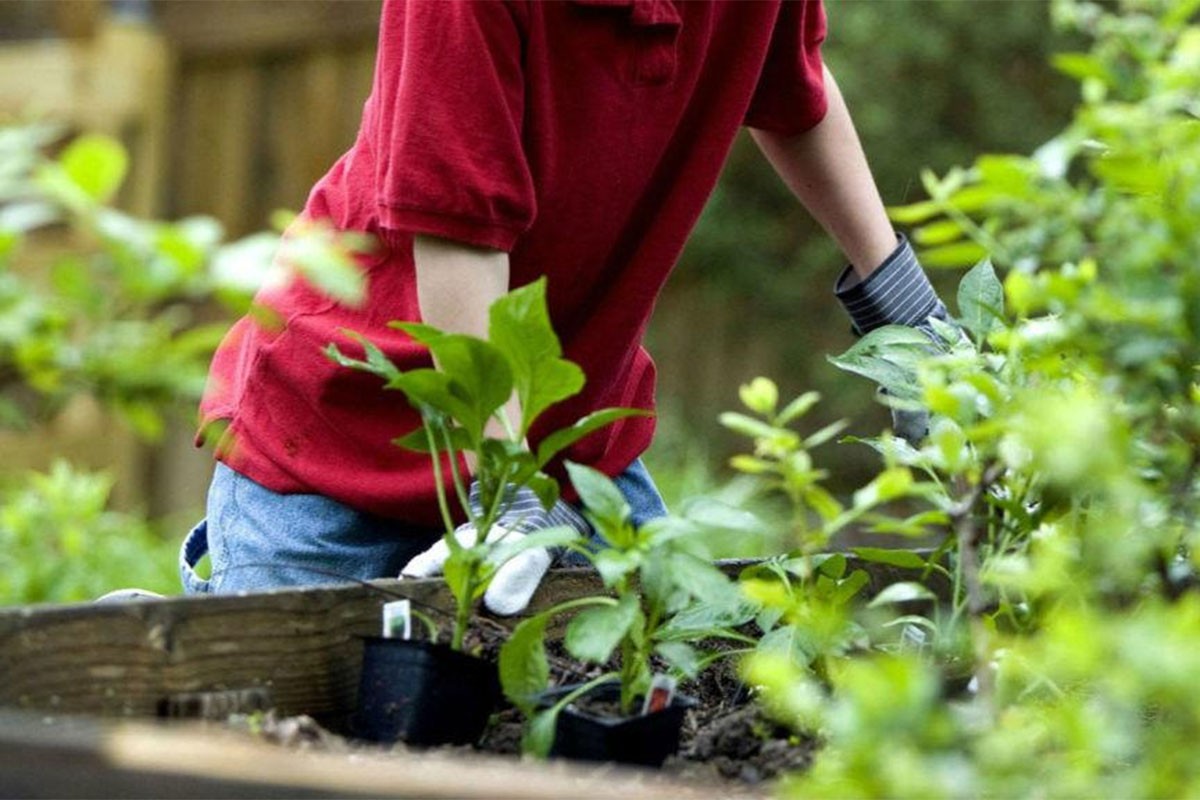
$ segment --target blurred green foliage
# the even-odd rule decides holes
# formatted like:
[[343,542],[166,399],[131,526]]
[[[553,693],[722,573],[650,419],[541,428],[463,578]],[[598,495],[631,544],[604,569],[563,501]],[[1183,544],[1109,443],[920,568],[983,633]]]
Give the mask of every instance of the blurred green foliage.
[[[918,449],[886,436],[868,442],[885,457],[886,472],[909,472],[905,493],[939,515],[924,522],[943,542],[933,557],[909,552],[927,571],[948,568],[949,595],[941,604],[904,605],[881,617],[879,598],[855,620],[870,637],[853,652],[829,651],[820,672],[777,653],[764,653],[747,663],[748,677],[778,716],[824,742],[811,770],[794,778],[788,794],[798,797],[1185,797],[1200,791],[1200,764],[1180,745],[1200,733],[1196,645],[1200,632],[1200,525],[1200,387],[1195,376],[1200,359],[1200,237],[1200,1],[1130,0],[1112,5],[1058,0],[1050,6],[1057,21],[1094,37],[1092,48],[1055,58],[1056,66],[1079,81],[1082,98],[1069,125],[1030,155],[990,155],[923,180],[929,197],[894,212],[924,233],[930,253],[950,264],[982,249],[1006,272],[1003,284],[985,261],[961,281],[957,309],[971,341],[952,341],[938,353],[897,327],[875,330],[837,360],[841,366],[903,391],[936,414],[930,438]],[[785,614],[814,605],[812,598],[788,598]],[[974,679],[965,691],[951,680],[962,667]],[[888,603],[921,598],[897,593]]]
[[[228,324],[228,314],[213,314],[212,301],[222,301],[231,313],[248,310],[252,292],[265,281],[286,279],[272,260],[280,243],[278,233],[264,233],[226,244],[220,223],[203,216],[168,222],[136,218],[110,205],[125,176],[129,158],[119,141],[89,134],[65,142],[61,130],[47,125],[0,127],[0,429],[38,431],[73,399],[85,395],[116,414],[137,434],[151,441],[162,434],[166,416],[185,407],[190,414],[203,388],[211,355]],[[12,471],[0,487],[0,603],[82,600],[130,584],[166,591],[179,587],[174,566],[179,531],[161,536],[140,513],[116,514],[107,510],[113,477],[80,471],[61,461],[47,474]],[[360,278],[345,244],[359,245],[317,226],[306,226],[284,243],[295,269],[335,296],[352,302],[361,294]]]
[[[827,0],[829,35],[822,51],[849,105],[886,204],[909,202],[922,190],[916,176],[926,167],[941,171],[984,151],[1025,151],[1041,143],[1067,123],[1078,87],[1047,64],[1051,51],[1071,46],[1080,38],[1051,24],[1049,3],[993,0]],[[669,495],[711,486],[714,477],[697,474],[696,459],[717,463],[736,444],[712,425],[720,410],[736,404],[736,386],[763,371],[779,376],[780,389],[789,396],[814,389],[832,401],[814,412],[822,422],[849,417],[855,431],[870,432],[887,425],[887,416],[867,390],[824,362],[825,354],[842,350],[851,339],[849,324],[832,297],[832,283],[843,261],[836,248],[779,181],[747,136],[736,143],[719,185],[691,239],[669,291],[685,285],[736,309],[736,330],[706,337],[707,341],[728,339],[741,349],[765,340],[776,362],[768,367],[746,363],[747,374],[728,374],[725,393],[708,403],[698,402],[684,372],[697,366],[660,362],[662,432],[647,460]],[[832,490],[843,493],[868,479],[874,467],[854,448],[835,448],[828,456]],[[654,353],[670,330],[651,326],[650,347]],[[953,289],[953,276],[932,276],[946,294]],[[696,320],[692,330],[713,321]]]
[[[220,224],[204,216],[169,222],[136,219],[108,203],[126,173],[128,157],[117,143],[99,136],[63,143],[59,132],[43,126],[0,129],[0,426],[21,428],[47,420],[79,393],[97,397],[142,435],[153,438],[162,430],[164,412],[192,406],[203,382],[209,354],[224,323],[207,326],[199,309],[216,297],[242,312],[254,288],[267,279],[279,236],[273,231],[225,244]],[[1065,121],[1072,88],[1044,65],[1054,36],[1045,4],[946,0],[827,0],[831,32],[824,53],[850,103],[885,198],[890,204],[911,200],[913,176],[926,164],[940,170],[982,149],[1027,149]],[[814,414],[853,418],[856,430],[882,427],[886,415],[874,406],[872,395],[824,364],[823,355],[843,348],[850,334],[829,294],[839,257],[746,141],[739,141],[709,208],[687,250],[675,283],[697,285],[740,310],[737,337],[764,336],[777,349],[784,392],[815,388],[836,401]],[[728,401],[707,408],[671,395],[673,365],[664,365],[663,421],[650,461],[672,501],[711,485],[711,469],[731,441],[714,434],[716,413],[733,402],[740,375],[727,376]],[[345,260],[331,254],[328,232],[312,231],[293,258],[303,272],[335,293],[354,294],[354,277]],[[834,490],[859,483],[870,468],[851,448],[833,448],[831,485]],[[746,491],[738,484],[726,484],[721,491],[733,501]],[[125,584],[120,564],[112,564],[111,587]]]
[[176,568],[178,537],[160,535],[147,520],[137,514],[114,512],[108,506],[113,480],[110,475],[77,470],[60,460],[46,473],[28,472],[16,485],[0,491],[0,604],[88,601],[114,589],[132,586],[162,593],[177,593],[179,582]]

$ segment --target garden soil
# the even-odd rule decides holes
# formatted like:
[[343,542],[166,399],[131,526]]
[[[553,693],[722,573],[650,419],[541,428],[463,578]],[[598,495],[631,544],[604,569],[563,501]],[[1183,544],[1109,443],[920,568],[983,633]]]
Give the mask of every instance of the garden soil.
[[[669,758],[660,771],[664,776],[711,785],[722,783],[740,788],[763,787],[785,773],[803,770],[811,763],[816,746],[813,740],[799,737],[767,718],[750,699],[746,688],[738,679],[730,661],[709,670],[699,679],[681,684],[680,691],[698,700],[696,707],[686,713],[679,754]],[[280,717],[269,711],[264,714],[230,716],[227,725],[286,747],[349,753],[381,749],[379,745],[348,739],[331,731],[306,716]],[[508,706],[495,715],[478,747],[453,746],[432,748],[440,753],[468,758],[477,753],[519,757],[523,720],[518,710]],[[578,682],[599,675],[599,668],[582,669],[550,643],[551,678],[557,684]],[[473,643],[486,656],[495,657],[496,636],[484,634]],[[411,749],[400,743],[381,748],[403,752]]]

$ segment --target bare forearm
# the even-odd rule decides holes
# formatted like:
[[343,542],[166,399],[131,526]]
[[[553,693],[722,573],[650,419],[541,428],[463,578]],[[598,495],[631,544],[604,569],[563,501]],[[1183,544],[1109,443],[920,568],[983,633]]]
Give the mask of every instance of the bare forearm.
[[860,277],[865,277],[886,259],[896,246],[895,234],[888,218],[843,97],[832,75],[827,70],[825,75],[828,104],[827,115],[817,126],[798,136],[788,137],[762,130],[752,130],[753,137],[778,174],[818,222],[838,244]]
[[509,261],[507,253],[475,247],[444,239],[419,235],[414,238],[414,258],[417,280],[418,298],[423,322],[447,332],[462,333],[486,339],[489,306],[509,289]]
[[[490,305],[508,291],[510,275],[509,258],[505,252],[472,246],[440,238],[419,235],[414,237],[414,261],[417,281],[418,299],[423,322],[446,332],[466,334],[486,340],[488,333],[488,316]],[[508,420],[520,420],[519,407],[514,398],[505,409]],[[507,435],[500,424],[493,423],[488,430],[489,435],[497,437]]]

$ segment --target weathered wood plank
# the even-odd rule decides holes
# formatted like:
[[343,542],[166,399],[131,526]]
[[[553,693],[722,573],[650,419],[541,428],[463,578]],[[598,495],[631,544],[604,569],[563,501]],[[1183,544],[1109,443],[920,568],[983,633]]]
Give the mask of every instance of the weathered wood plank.
[[[392,596],[406,596],[436,615],[453,607],[441,580],[421,581],[380,581],[371,586],[356,585],[287,590],[240,596],[170,598],[103,605],[78,605],[14,609],[0,612],[0,707],[119,716],[156,716],[167,699],[182,693],[259,689],[270,694],[270,702],[283,714],[339,715],[353,707],[362,652],[357,637],[378,633],[382,604]],[[600,589],[594,578],[583,571],[568,571],[549,579],[534,608],[562,597]]]
[[[252,695],[284,714],[311,714],[337,727],[342,717],[353,709],[361,660],[360,636],[378,633],[382,604],[393,597],[407,596],[423,609],[445,619],[453,604],[441,580],[401,581],[391,580],[359,585],[306,588],[237,596],[167,598],[114,604],[29,607],[0,611],[0,707],[63,713],[145,717],[159,715],[171,700],[197,693],[256,691]],[[563,600],[603,591],[596,575],[588,569],[552,571],[533,601],[531,614]],[[862,563],[872,577],[871,592],[897,580],[912,579],[913,571]],[[725,562],[724,569],[734,575],[750,562]]]
[[49,724],[26,716],[0,715],[0,798],[124,797],[129,798],[211,798],[356,797],[556,800],[564,797],[598,800],[689,800],[761,796],[750,790],[696,785],[651,772],[554,762],[533,770],[523,761],[454,752],[366,749],[343,752],[288,749],[230,731],[207,729],[179,723],[168,726],[125,721],[63,720]]

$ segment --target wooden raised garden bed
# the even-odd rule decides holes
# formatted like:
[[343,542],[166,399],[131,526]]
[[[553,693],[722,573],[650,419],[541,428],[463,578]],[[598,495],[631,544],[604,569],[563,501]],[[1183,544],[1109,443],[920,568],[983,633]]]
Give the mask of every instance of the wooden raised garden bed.
[[[538,767],[524,759],[490,757],[467,747],[414,754],[403,749],[358,748],[335,736],[336,746],[279,747],[223,724],[230,716],[271,709],[272,719],[309,716],[331,731],[341,730],[355,703],[362,651],[360,637],[378,633],[382,604],[399,595],[434,613],[454,607],[441,580],[405,580],[222,597],[184,597],[105,604],[0,609],[0,797],[135,796],[171,797],[360,795],[406,797],[711,797],[760,796],[761,788],[688,782],[685,775],[553,762]],[[600,591],[599,581],[589,570],[559,570],[549,574],[528,613],[534,613],[559,601]],[[872,578],[871,592],[912,575],[892,567],[862,563]],[[730,561],[724,568],[733,575],[746,564]],[[496,619],[497,634],[516,622]]]

